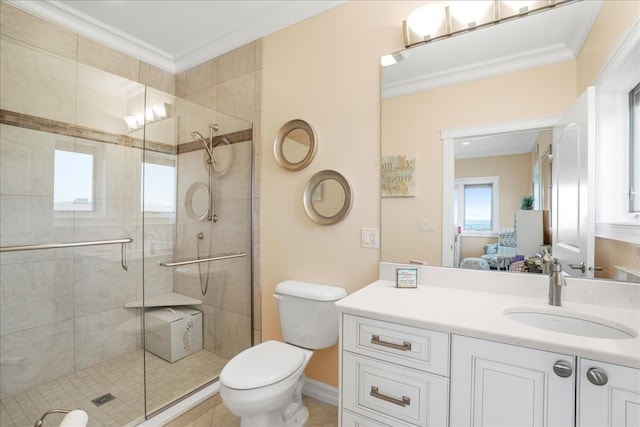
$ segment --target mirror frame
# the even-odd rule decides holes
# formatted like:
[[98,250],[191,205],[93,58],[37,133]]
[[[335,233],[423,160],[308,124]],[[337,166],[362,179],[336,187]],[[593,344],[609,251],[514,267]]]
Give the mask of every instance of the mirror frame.
[[[317,150],[317,137],[315,131],[311,125],[305,121],[300,119],[294,119],[284,124],[279,130],[274,141],[274,156],[277,164],[286,169],[294,171],[303,169],[309,165],[313,159]],[[295,130],[302,130],[309,136],[309,149],[305,157],[300,162],[290,162],[284,154],[283,149],[284,143],[288,134]]]
[[[207,184],[200,182],[193,182],[187,190],[184,203],[185,207],[185,211],[188,217],[192,219],[198,220],[202,220],[206,218],[209,212],[210,206],[210,193]],[[207,207],[203,214],[199,215],[195,210],[193,206],[193,198],[198,190],[203,190],[207,195],[206,204],[207,202]]]
[[[346,217],[350,210],[353,202],[351,186],[343,175],[333,170],[324,170],[315,174],[310,178],[305,187],[303,197],[303,203],[305,211],[309,218],[315,223],[323,226],[336,224]],[[330,179],[337,181],[343,189],[345,197],[343,205],[339,212],[332,216],[326,216],[319,213],[316,209],[313,203],[313,195],[320,184],[324,181]]]

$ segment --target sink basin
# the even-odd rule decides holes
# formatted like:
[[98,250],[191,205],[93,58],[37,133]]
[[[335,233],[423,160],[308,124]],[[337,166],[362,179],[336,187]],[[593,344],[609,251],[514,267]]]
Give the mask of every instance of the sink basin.
[[596,338],[613,339],[631,339],[637,336],[636,332],[626,327],[604,319],[565,310],[561,308],[553,309],[554,308],[547,309],[540,307],[534,308],[509,308],[504,311],[504,315],[512,320],[538,328],[562,333]]

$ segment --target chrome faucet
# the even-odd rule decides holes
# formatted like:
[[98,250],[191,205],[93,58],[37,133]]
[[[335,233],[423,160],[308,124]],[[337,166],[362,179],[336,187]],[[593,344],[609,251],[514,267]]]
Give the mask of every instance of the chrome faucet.
[[561,294],[562,286],[566,286],[566,281],[562,271],[562,267],[560,262],[554,258],[552,261],[552,265],[549,271],[549,295],[548,304],[554,306],[561,306]]

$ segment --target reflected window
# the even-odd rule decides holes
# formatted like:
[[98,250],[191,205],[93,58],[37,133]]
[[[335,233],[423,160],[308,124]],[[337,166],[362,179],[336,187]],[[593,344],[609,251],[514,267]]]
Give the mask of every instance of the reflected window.
[[460,227],[462,233],[469,234],[492,234],[497,232],[498,226],[497,210],[498,202],[498,177],[482,177],[480,178],[464,178],[455,180],[454,199],[454,224],[456,228]]
[[630,139],[629,155],[630,161],[629,168],[629,213],[640,213],[640,83],[630,92]]
[[94,180],[95,156],[94,154],[71,151],[56,149],[54,159],[54,211],[94,211]]
[[147,155],[145,160],[142,164],[142,208],[142,212],[169,213],[175,213],[176,199],[176,171],[174,158],[167,155],[167,157],[163,156],[159,153],[154,153],[154,155]]

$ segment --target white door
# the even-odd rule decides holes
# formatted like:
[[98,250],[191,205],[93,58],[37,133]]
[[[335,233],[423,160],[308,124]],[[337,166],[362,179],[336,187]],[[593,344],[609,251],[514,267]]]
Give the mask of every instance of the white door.
[[500,427],[528,426],[533,427],[565,427],[574,425],[574,360],[572,356],[454,335],[452,350],[450,412],[450,427],[481,427],[485,426]]
[[565,115],[561,118],[553,129],[552,198],[553,207],[552,230],[553,257],[560,261],[565,272],[572,276],[594,278],[595,189],[595,117],[596,113],[595,96],[595,87],[589,87],[578,99]]

